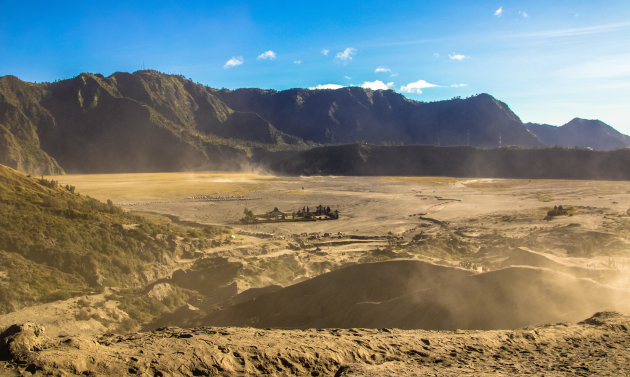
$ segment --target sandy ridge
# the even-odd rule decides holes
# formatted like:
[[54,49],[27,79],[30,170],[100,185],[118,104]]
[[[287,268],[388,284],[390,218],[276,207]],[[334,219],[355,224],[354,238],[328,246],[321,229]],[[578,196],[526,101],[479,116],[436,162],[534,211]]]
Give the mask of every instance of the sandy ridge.
[[0,344],[5,347],[8,342],[13,348],[12,361],[0,372],[9,375],[27,371],[40,375],[126,375],[163,376],[220,375],[225,376],[258,374],[315,376],[326,375],[349,376],[396,375],[518,375],[526,374],[547,375],[628,375],[630,371],[630,317],[610,312],[601,312],[578,324],[559,324],[518,330],[470,331],[439,331],[380,329],[317,329],[297,330],[207,327],[190,329],[166,328],[151,332],[122,335],[85,336],[51,339],[40,333],[37,326],[27,325],[20,328],[16,335],[2,336]]

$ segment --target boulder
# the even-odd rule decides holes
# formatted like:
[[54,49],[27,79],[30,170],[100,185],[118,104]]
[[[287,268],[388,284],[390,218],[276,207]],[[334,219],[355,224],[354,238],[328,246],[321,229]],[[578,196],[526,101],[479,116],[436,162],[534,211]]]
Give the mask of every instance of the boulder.
[[0,360],[14,360],[27,361],[32,352],[41,351],[45,338],[44,333],[45,331],[43,326],[33,323],[26,323],[22,324],[15,324],[3,330],[0,334]]

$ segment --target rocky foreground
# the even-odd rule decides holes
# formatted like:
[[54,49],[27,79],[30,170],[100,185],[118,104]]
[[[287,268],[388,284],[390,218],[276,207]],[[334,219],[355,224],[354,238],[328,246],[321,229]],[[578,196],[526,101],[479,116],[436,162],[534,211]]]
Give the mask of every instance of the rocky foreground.
[[380,329],[319,329],[297,330],[207,327],[188,329],[170,327],[151,332],[132,334],[49,338],[42,327],[36,324],[15,325],[3,330],[0,339],[0,375],[134,375],[153,376],[254,375],[258,374],[279,375],[341,376],[426,375],[509,375],[529,374],[554,375],[630,375],[630,317],[612,312],[602,312],[576,324],[559,324],[516,330],[468,331],[439,331]]

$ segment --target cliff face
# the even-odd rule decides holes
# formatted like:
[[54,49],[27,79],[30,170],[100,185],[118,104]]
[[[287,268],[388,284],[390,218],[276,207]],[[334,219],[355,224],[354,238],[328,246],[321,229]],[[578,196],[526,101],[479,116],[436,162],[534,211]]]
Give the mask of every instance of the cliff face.
[[40,105],[44,92],[41,86],[23,82],[13,76],[0,77],[0,163],[5,164],[14,168],[36,174],[61,174],[63,170],[56,160],[43,150],[37,133],[38,125],[52,125],[54,120],[49,112]]
[[209,89],[178,76],[164,75],[149,70],[132,74],[118,73],[106,78],[101,75],[83,74],[71,79],[49,84],[29,84],[9,76],[0,79],[0,143],[7,146],[0,151],[0,162],[27,172],[58,173],[63,171],[60,165],[68,172],[107,172],[173,170],[204,168],[238,168],[239,162],[246,159],[247,150],[253,146],[264,147],[301,143],[298,139],[282,133],[256,114],[234,111],[212,95]]

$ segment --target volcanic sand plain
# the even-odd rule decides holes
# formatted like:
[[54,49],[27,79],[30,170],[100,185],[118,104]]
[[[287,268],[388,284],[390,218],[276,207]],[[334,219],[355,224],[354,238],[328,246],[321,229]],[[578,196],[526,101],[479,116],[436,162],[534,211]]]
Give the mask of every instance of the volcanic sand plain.
[[[526,285],[513,271],[538,271],[548,278],[550,272],[588,283],[595,295],[601,287],[615,291],[614,300],[603,300],[603,307],[586,306],[589,314],[572,301],[568,311],[553,315],[552,320],[575,322],[588,317],[595,310],[616,310],[628,314],[630,251],[630,182],[426,177],[287,177],[257,174],[203,172],[199,173],[170,173],[75,175],[51,177],[62,184],[76,186],[76,191],[104,201],[111,200],[125,210],[147,216],[164,213],[188,221],[230,227],[220,242],[182,257],[173,268],[187,269],[199,259],[216,258],[243,266],[220,289],[229,287],[229,295],[210,294],[209,317],[196,317],[194,322],[161,321],[162,325],[197,326],[214,324],[198,320],[219,318],[224,308],[257,295],[251,288],[273,288],[269,296],[276,305],[284,299],[282,287],[293,287],[312,295],[301,283],[320,276],[325,287],[333,272],[371,262],[395,262],[407,269],[404,263],[423,262],[479,276],[494,276],[496,286]],[[540,343],[535,329],[528,347],[503,348],[513,339],[489,340],[500,332],[425,332],[416,334],[411,330],[327,330],[335,340],[324,340],[317,346],[334,351],[323,373],[335,372],[339,375],[374,375],[378,372],[474,374],[479,371],[490,374],[527,372],[527,364],[536,372],[589,374],[588,368],[598,368],[602,374],[613,374],[629,358],[623,342],[609,339],[627,339],[626,317],[622,317],[623,324],[590,338],[583,334],[584,327],[557,327],[562,335]],[[116,328],[77,320],[76,311],[83,307],[74,298],[64,303],[45,304],[0,317],[0,326],[7,326],[19,320],[43,323],[48,335],[65,341],[49,348],[51,355],[69,345],[79,341],[111,347],[112,352],[132,353],[121,349],[142,337],[161,336],[189,339],[199,333],[230,335],[228,345],[218,349],[216,368],[192,354],[193,361],[172,362],[173,372],[199,364],[214,374],[246,373],[270,355],[242,356],[258,344],[259,329],[241,330],[234,328],[195,330],[165,330],[155,335],[132,335],[118,346],[97,337]],[[269,359],[261,368],[275,368],[271,374],[311,374],[321,367],[311,345],[302,345],[294,352],[281,342],[302,342],[316,334],[315,330],[266,330],[270,340],[292,355]],[[319,204],[339,210],[339,220],[245,224],[240,222],[245,208],[261,215],[276,208],[289,215],[307,206],[312,210]],[[382,361],[376,348],[393,331],[398,331],[393,347],[404,339],[417,346],[420,338],[432,338],[422,351],[384,352]],[[386,307],[390,302],[403,312],[412,293],[402,291],[388,301],[356,304]],[[108,324],[125,315],[116,306],[105,302],[99,305],[109,312]],[[531,365],[531,352],[548,355],[547,366]],[[435,341],[444,343],[444,355],[431,357]],[[341,345],[355,337],[363,343],[356,343],[368,351]],[[484,347],[496,347],[501,357],[482,355]],[[560,204],[566,210],[549,217],[549,211]],[[513,321],[486,328],[514,328]],[[82,299],[101,302],[106,296],[100,294]],[[479,352],[479,357],[459,357],[460,353]],[[543,326],[545,320],[515,326]],[[475,349],[468,347],[471,341],[484,338]],[[79,371],[73,360],[68,359],[68,369]],[[356,275],[358,285],[372,276]],[[173,341],[172,350],[189,340]],[[556,354],[544,351],[553,342]],[[149,360],[137,355],[135,363],[143,363]],[[605,357],[615,347],[614,360]],[[583,343],[578,349],[570,345],[578,340]],[[379,272],[381,263],[367,270]],[[230,346],[236,351],[221,357]],[[569,292],[574,302],[580,292]],[[587,352],[578,358],[576,350]],[[55,315],[66,310],[65,318]],[[133,370],[152,369],[147,365]],[[235,312],[245,318],[248,312]],[[45,356],[38,365],[48,362]]]
[[[104,201],[109,199],[125,210],[146,214],[155,213],[174,215],[184,220],[231,227],[230,234],[222,245],[205,250],[198,250],[198,255],[220,256],[244,263],[248,272],[237,279],[239,291],[273,285],[286,286],[351,263],[376,261],[397,258],[416,259],[482,271],[505,267],[506,250],[519,249],[520,264],[539,264],[540,257],[565,266],[596,270],[615,270],[607,282],[626,287],[625,273],[629,266],[630,224],[630,181],[595,181],[463,178],[440,177],[371,177],[315,176],[289,177],[250,173],[191,172],[187,173],[165,173],[70,175],[51,177],[62,183],[76,186],[77,191]],[[341,212],[338,220],[240,224],[245,207],[256,214],[263,214],[277,208],[289,215],[307,206],[312,210],[319,204]],[[559,205],[568,210],[566,215],[546,218],[548,211]],[[531,257],[522,257],[523,253],[531,253]]]

